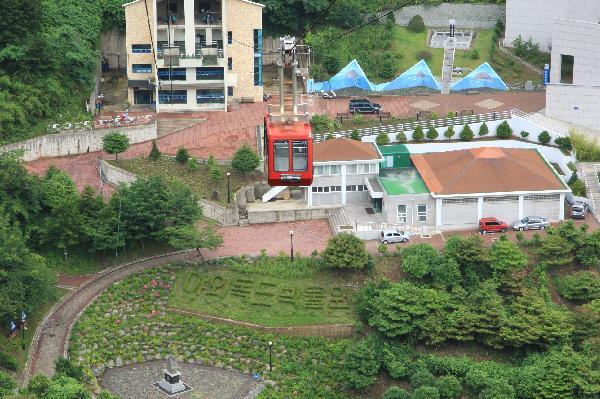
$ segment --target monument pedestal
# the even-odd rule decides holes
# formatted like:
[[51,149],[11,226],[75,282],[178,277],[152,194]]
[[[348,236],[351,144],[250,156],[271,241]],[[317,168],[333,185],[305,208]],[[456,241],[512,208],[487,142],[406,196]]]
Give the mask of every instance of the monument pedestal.
[[162,371],[165,373],[165,379],[159,382],[159,387],[167,393],[170,394],[175,394],[186,390],[185,385],[180,381],[181,372],[177,372],[173,373],[166,369]]

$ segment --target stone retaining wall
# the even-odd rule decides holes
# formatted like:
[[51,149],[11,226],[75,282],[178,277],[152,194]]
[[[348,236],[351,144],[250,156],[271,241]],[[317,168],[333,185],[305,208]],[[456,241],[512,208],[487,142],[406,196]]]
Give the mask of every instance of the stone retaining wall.
[[111,185],[116,186],[120,185],[122,183],[131,183],[137,180],[137,176],[134,174],[120,168],[114,166],[103,160],[98,161],[99,170],[101,174],[103,181]]
[[228,208],[203,199],[198,202],[202,207],[204,216],[215,221],[221,225],[226,226],[237,226],[239,221],[239,216],[238,211],[236,207]]
[[114,132],[120,132],[128,136],[131,144],[139,143],[155,139],[157,138],[157,128],[155,122],[153,124],[105,129],[66,132],[57,134],[49,134],[16,143],[3,146],[0,147],[0,153],[3,153],[16,150],[23,150],[24,154],[22,158],[25,161],[32,161],[41,158],[67,156],[98,151],[102,150],[103,143],[102,140],[105,135]]
[[415,15],[419,15],[423,18],[424,22],[427,27],[447,27],[450,17],[456,20],[456,29],[489,29],[494,27],[498,19],[505,21],[506,17],[506,8],[504,4],[499,5],[493,4],[457,4],[443,3],[438,6],[433,6],[421,5],[405,7],[394,12],[396,24],[403,26],[407,26],[410,21]]
[[273,223],[280,222],[285,222],[320,219],[326,219],[338,208],[317,208],[315,209],[285,210],[261,211],[256,211],[248,210],[248,220],[249,224]]

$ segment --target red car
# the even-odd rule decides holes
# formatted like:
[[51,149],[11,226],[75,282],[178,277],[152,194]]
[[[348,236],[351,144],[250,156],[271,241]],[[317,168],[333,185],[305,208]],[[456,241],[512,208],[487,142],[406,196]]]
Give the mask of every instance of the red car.
[[496,233],[500,232],[505,233],[509,227],[507,224],[495,218],[492,217],[488,218],[483,218],[479,220],[479,230],[480,234],[491,233]]

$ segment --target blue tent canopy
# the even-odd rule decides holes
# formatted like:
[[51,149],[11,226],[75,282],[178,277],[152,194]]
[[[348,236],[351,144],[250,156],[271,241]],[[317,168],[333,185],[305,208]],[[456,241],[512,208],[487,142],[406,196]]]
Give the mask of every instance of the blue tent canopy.
[[426,87],[435,90],[441,90],[441,88],[436,80],[427,64],[424,60],[419,61],[419,62],[392,81],[388,83],[377,85],[383,91],[404,89],[416,87]]
[[465,77],[451,86],[451,90],[454,91],[466,90],[482,88],[489,88],[499,90],[507,90],[508,88],[499,76],[487,62],[486,62],[474,70]]
[[368,79],[355,58],[337,74],[329,80],[330,89],[335,90],[356,87],[365,90],[373,90],[374,86]]

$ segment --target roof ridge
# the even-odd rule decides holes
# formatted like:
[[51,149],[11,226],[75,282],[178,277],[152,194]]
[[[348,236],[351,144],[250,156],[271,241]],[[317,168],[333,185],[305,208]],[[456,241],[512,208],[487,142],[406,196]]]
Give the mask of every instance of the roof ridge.
[[459,173],[455,174],[453,178],[449,181],[447,185],[443,186],[445,188],[449,187],[451,185],[458,179],[464,175],[466,170],[467,171],[471,169],[470,168],[476,161],[480,159],[480,158],[473,156],[472,152],[470,150],[465,152],[465,156],[467,154],[471,155],[472,159],[467,165],[465,165]]

